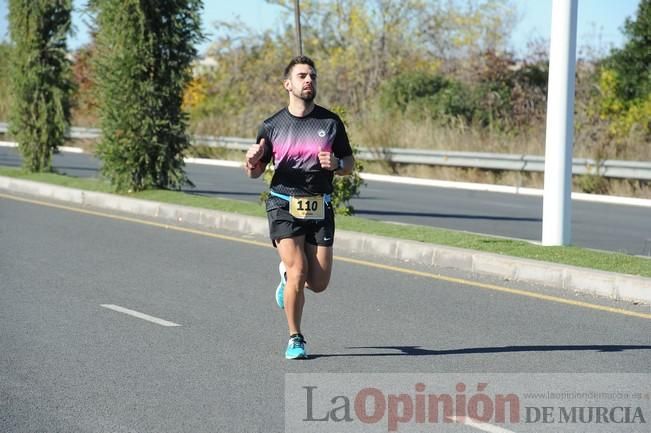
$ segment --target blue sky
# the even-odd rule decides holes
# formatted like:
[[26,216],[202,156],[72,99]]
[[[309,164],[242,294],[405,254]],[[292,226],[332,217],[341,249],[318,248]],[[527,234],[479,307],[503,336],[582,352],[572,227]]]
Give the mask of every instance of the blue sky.
[[[640,0],[578,0],[578,9],[577,45],[580,49],[585,44],[606,52],[611,46],[620,47],[624,41],[620,30],[626,17],[633,17]],[[262,30],[279,27],[283,15],[280,7],[267,4],[264,0],[249,0],[223,1],[205,0],[202,19],[204,30],[209,34],[215,21],[229,21],[238,16],[250,27]],[[552,0],[514,0],[521,20],[514,30],[511,45],[516,52],[523,52],[528,41],[535,38],[549,39],[551,23],[551,8]],[[82,17],[78,12],[73,15],[73,23],[77,30],[77,34],[71,38],[70,47],[75,48],[88,41],[88,33]],[[0,0],[0,38],[8,40],[7,19],[7,0]],[[210,44],[210,38],[199,47],[201,52]],[[74,0],[75,7],[79,7],[86,2],[82,0]]]

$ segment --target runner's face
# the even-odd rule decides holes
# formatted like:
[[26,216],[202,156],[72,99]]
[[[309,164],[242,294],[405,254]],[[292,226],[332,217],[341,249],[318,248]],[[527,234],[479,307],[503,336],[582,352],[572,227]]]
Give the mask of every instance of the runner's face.
[[316,71],[311,66],[304,64],[297,64],[292,69],[290,78],[285,81],[285,88],[294,95],[294,96],[307,102],[313,101],[316,96],[316,91],[317,78]]

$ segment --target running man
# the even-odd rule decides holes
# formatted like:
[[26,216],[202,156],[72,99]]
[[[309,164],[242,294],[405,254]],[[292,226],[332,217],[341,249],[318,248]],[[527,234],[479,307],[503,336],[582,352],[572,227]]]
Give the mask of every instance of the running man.
[[285,69],[283,85],[289,96],[289,104],[262,123],[255,143],[246,153],[245,168],[248,177],[257,178],[264,172],[268,163],[273,159],[275,171],[271,184],[270,195],[266,204],[271,239],[280,256],[279,272],[281,281],[276,290],[276,302],[285,312],[290,336],[285,355],[287,359],[308,358],[305,346],[306,341],[301,332],[301,321],[305,299],[304,288],[317,293],[323,292],[329,284],[332,268],[335,225],[330,195],[333,190],[333,175],[347,175],[353,172],[354,165],[352,150],[343,123],[337,115],[314,103],[317,92],[317,74],[314,62],[305,55],[293,58]]

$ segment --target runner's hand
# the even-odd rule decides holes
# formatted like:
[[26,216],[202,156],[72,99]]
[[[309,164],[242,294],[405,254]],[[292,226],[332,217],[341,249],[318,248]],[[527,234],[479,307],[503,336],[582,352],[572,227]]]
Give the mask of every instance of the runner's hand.
[[323,169],[332,171],[338,169],[338,158],[331,152],[320,151],[318,155],[320,164]]
[[262,138],[259,143],[252,145],[248,150],[246,154],[246,163],[248,167],[252,167],[256,166],[262,157],[264,153],[265,138]]

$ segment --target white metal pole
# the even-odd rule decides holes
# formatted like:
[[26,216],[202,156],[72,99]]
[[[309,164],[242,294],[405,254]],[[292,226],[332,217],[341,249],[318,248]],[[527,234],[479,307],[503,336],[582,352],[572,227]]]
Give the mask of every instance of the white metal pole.
[[571,241],[571,205],[572,171],[573,123],[576,45],[576,32],[578,0],[553,0],[552,5],[550,56],[546,132],[542,245],[568,245]]

